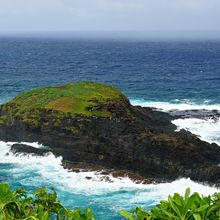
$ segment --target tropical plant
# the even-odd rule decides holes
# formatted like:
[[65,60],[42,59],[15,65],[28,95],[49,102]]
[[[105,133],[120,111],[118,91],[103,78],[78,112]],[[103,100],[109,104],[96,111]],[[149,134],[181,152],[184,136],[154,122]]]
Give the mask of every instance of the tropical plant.
[[11,192],[9,184],[1,183],[0,186],[0,220],[48,220],[52,219],[57,220],[94,220],[95,216],[89,208],[85,209],[86,210],[78,209],[70,210],[64,207],[57,198],[57,194],[53,191],[49,193],[45,187],[38,189],[33,192],[33,196],[28,196],[26,192],[22,189],[17,189]]
[[11,219],[15,219],[19,217],[20,209],[19,198],[19,194],[17,191],[11,192],[8,184],[0,184],[0,220],[6,219],[10,220]]
[[132,211],[132,213],[130,213],[126,211],[123,210],[119,212],[121,216],[125,217],[126,219],[133,220],[151,220],[152,218],[151,214],[148,212],[142,210],[142,208],[138,207],[136,209],[135,207]]
[[157,206],[153,208],[149,211],[145,211],[140,208],[136,208],[130,213],[126,211],[121,211],[120,214],[127,219],[132,220],[220,220],[220,193],[217,193],[212,196],[201,196],[197,193],[190,194],[190,189],[188,188],[185,192],[185,196],[182,196],[177,193],[176,192],[173,196],[169,196],[167,201],[161,201]]
[[[8,183],[0,183],[0,220],[73,220],[95,220],[95,216],[89,208],[85,209],[77,209],[71,210],[64,207],[57,198],[57,195],[55,191],[48,192],[44,186],[39,189],[36,189],[32,194],[32,196],[28,196],[26,192],[22,189],[16,189],[12,192]],[[125,211],[120,211],[120,215],[129,220],[220,220],[220,193],[216,193],[211,196],[201,196],[197,193],[190,194],[190,189],[188,188],[183,197],[176,192],[173,196],[169,196],[167,200],[162,201],[149,211],[146,211],[141,208],[134,208],[131,213]]]

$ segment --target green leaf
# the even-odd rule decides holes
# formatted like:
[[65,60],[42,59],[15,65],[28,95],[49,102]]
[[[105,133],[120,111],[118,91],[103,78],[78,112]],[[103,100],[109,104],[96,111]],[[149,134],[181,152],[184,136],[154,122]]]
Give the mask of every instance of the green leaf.
[[173,198],[170,196],[168,198],[169,204],[170,202],[171,207],[173,210],[177,215],[177,216],[181,218],[182,216],[181,211],[180,209],[182,208],[184,207],[180,207],[181,208],[179,209],[179,207],[178,208],[174,202]]
[[193,214],[194,219],[197,220],[203,220],[199,214],[198,213],[194,213],[196,214]]
[[45,212],[41,218],[41,220],[49,220],[49,213],[47,212]]
[[187,188],[185,192],[185,197],[184,195],[185,199],[189,198],[190,192],[190,188]]
[[206,205],[204,205],[194,210],[194,212],[202,212],[206,211],[209,206],[208,204]]
[[79,211],[75,210],[73,212],[72,210],[71,216],[72,218],[70,219],[79,220],[80,220],[81,216],[80,218],[80,214]]
[[10,193],[10,187],[8,183],[1,183],[0,186],[0,192],[4,194],[8,193],[9,191]]
[[132,214],[126,211],[123,210],[119,212],[119,214],[129,220],[135,220],[132,215]]
[[220,204],[215,204],[209,207],[207,212],[206,215],[208,218],[209,216],[210,215],[214,212],[219,210],[220,212]]
[[161,219],[167,219],[168,220],[167,217],[169,217],[169,219],[174,219],[179,220],[180,218],[169,212],[165,210],[163,210],[162,213],[161,217],[160,215]]

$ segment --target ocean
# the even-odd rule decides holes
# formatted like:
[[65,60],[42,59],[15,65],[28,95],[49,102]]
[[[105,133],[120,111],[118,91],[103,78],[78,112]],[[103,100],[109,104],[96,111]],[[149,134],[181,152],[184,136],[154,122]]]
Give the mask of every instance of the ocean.
[[[211,143],[214,142],[220,145],[220,85],[220,42],[215,41],[187,42],[142,42],[91,40],[11,38],[0,38],[0,103],[6,102],[21,92],[31,89],[51,85],[61,85],[68,82],[83,81],[96,81],[114,85],[127,95],[133,105],[138,105],[155,107],[163,111],[197,110],[197,118],[193,115],[172,121],[180,129],[186,129],[197,135],[202,139]],[[35,188],[44,185],[57,191],[59,199],[69,208],[82,207],[91,207],[99,219],[113,220],[121,219],[118,213],[121,209],[131,210],[133,207],[140,206],[148,209],[175,192],[183,193],[189,185],[192,191],[197,191],[205,195],[215,193],[218,189],[196,183],[188,179],[181,178],[171,183],[155,184],[146,185],[142,184],[137,184],[128,178],[122,178],[118,179],[110,176],[111,182],[104,181],[102,175],[98,172],[87,172],[75,173],[63,169],[61,165],[62,158],[57,158],[52,154],[44,157],[28,156],[16,156],[10,153],[10,147],[13,143],[0,142],[0,182],[9,182],[14,187],[24,187],[29,193]],[[198,118],[199,113],[205,110],[210,113]],[[39,143],[28,143],[39,148]]]

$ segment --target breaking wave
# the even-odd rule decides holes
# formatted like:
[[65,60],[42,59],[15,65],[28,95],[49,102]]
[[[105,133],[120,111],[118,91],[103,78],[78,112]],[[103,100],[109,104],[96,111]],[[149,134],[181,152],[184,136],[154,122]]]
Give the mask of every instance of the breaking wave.
[[[21,155],[15,155],[9,151],[13,143],[12,142],[8,143],[0,141],[0,180],[9,182],[15,187],[22,186],[31,191],[35,188],[44,185],[50,188],[54,188],[58,193],[60,200],[67,206],[72,208],[89,206],[101,217],[106,212],[110,213],[106,219],[110,218],[118,219],[118,210],[125,209],[129,210],[133,207],[142,206],[146,208],[150,208],[162,199],[166,199],[168,195],[177,192],[183,194],[186,188],[190,187],[192,192],[196,191],[204,195],[212,194],[217,191],[217,189],[199,184],[194,182],[189,179],[180,179],[170,183],[156,184],[151,184],[147,185],[143,184],[137,184],[127,177],[120,178],[116,178],[110,175],[106,178],[100,171],[77,172],[73,172],[63,168],[61,164],[63,158],[59,157],[56,157],[51,153],[45,156]],[[38,148],[42,146],[35,143],[28,144]]]

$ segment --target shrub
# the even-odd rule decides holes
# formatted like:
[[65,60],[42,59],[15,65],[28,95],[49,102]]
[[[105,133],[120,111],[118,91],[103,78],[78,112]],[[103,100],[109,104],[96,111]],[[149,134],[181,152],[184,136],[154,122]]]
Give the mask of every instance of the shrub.
[[[84,209],[77,209],[71,210],[64,207],[57,198],[56,191],[48,192],[45,187],[41,187],[33,192],[32,196],[28,196],[26,192],[22,189],[16,189],[12,192],[8,183],[0,183],[0,220],[48,220],[52,219],[57,220],[95,220],[95,216],[89,208]],[[220,193],[216,193],[211,196],[201,196],[197,193],[190,194],[190,189],[188,188],[183,197],[176,192],[173,196],[169,196],[167,201],[162,201],[155,207],[148,211],[146,211],[141,208],[136,208],[130,213],[126,211],[120,211],[120,215],[126,219],[131,220],[220,220]]]
[[176,192],[173,196],[169,196],[167,201],[161,201],[157,206],[153,208],[149,211],[145,211],[140,208],[135,209],[130,213],[126,211],[121,211],[120,214],[127,219],[132,220],[220,220],[220,193],[217,193],[212,196],[200,196],[197,192],[190,195],[190,191],[189,187],[186,191],[184,196],[182,196],[177,193]]
[[17,219],[22,220],[47,220],[51,219],[62,220],[94,220],[95,216],[88,207],[84,210],[78,209],[70,210],[66,208],[57,200],[57,196],[56,192],[48,193],[45,187],[38,189],[33,192],[33,196],[28,196],[26,192],[22,189],[17,189],[13,191],[10,190],[9,184],[2,183],[0,186],[0,220],[13,220]]

